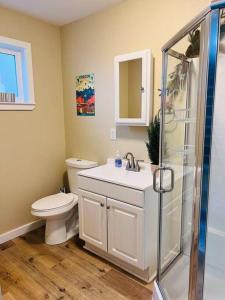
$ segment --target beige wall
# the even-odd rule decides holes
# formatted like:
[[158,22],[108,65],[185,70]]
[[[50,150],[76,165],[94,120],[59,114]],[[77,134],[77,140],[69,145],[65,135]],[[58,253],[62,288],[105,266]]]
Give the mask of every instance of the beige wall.
[[1,140],[0,147],[0,233],[4,232],[33,220],[30,214],[30,207],[31,203],[39,198],[57,191],[61,183],[64,170],[65,147],[64,136],[64,121],[63,110],[60,41],[60,29],[15,12],[0,8],[0,35],[25,41],[31,42],[32,46],[34,79],[34,84],[36,103],[36,108],[33,112],[0,111],[0,136]]
[[[146,128],[120,127],[117,132],[118,138],[116,142],[110,141],[110,128],[114,127],[114,96],[113,61],[115,55],[151,48],[155,59],[154,81],[155,81],[154,91],[155,112],[158,106],[158,94],[157,89],[160,85],[161,63],[161,46],[166,41],[183,25],[208,4],[209,0],[174,0],[170,1],[128,0],[107,10],[61,28],[61,40],[59,28],[12,11],[0,7],[0,35],[31,42],[32,46],[36,108],[33,112],[0,111],[0,233],[4,232],[33,220],[30,214],[30,206],[32,202],[41,197],[56,192],[62,181],[62,176],[65,170],[64,163],[65,156],[76,156],[103,162],[109,156],[114,156],[117,148],[122,152],[133,151],[137,158],[147,159],[147,154],[144,143],[146,136]],[[75,88],[75,75],[95,72],[96,78],[96,117],[76,117],[74,98]],[[61,41],[63,47],[63,69],[65,128],[67,149],[65,154],[64,117],[63,110],[61,64]]]
[[[159,99],[157,90],[160,86],[161,66],[161,46],[169,39],[184,25],[209,4],[210,0],[173,0],[169,1],[161,0],[156,1],[150,0],[128,0],[109,9],[63,27],[62,32],[62,43],[64,87],[65,123],[66,137],[66,155],[96,160],[103,163],[108,156],[114,156],[117,148],[122,154],[129,150],[133,152],[137,158],[147,159],[147,153],[144,142],[146,138],[146,128],[120,127],[117,132],[118,138],[116,142],[110,140],[110,128],[114,127],[114,89],[113,66],[114,56],[139,50],[151,48],[155,59],[154,74],[154,104],[156,113],[159,103]],[[75,86],[75,75],[88,73],[95,72],[96,78],[96,117],[76,117],[74,98]]]

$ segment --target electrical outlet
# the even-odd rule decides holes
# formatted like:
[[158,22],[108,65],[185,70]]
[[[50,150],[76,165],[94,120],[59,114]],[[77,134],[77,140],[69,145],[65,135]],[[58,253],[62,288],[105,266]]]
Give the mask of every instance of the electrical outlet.
[[111,128],[110,131],[110,136],[111,140],[116,140],[116,128]]

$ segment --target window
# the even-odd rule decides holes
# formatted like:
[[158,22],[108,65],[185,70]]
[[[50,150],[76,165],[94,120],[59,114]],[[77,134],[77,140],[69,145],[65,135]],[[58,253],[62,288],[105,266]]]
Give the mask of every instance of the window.
[[32,59],[31,54],[31,46],[29,43],[16,40],[0,36],[0,110],[33,110],[35,106],[34,96],[33,81]]

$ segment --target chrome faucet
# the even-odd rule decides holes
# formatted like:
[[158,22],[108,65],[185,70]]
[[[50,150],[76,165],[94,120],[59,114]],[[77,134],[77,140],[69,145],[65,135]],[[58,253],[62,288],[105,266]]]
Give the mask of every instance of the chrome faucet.
[[[135,158],[133,154],[130,152],[129,152],[125,154],[124,159],[128,160],[127,161],[126,170],[131,171],[138,172],[140,171],[140,167],[139,162],[143,162],[143,160],[136,160],[136,161],[135,163]],[[129,157],[131,158],[128,158]]]

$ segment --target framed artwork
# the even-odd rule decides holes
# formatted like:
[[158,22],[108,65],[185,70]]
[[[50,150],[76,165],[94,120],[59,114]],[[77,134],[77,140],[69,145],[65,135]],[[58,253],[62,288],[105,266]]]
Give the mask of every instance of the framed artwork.
[[95,87],[94,74],[92,73],[93,74],[82,75],[76,76],[76,101],[77,115],[80,116],[95,116]]

